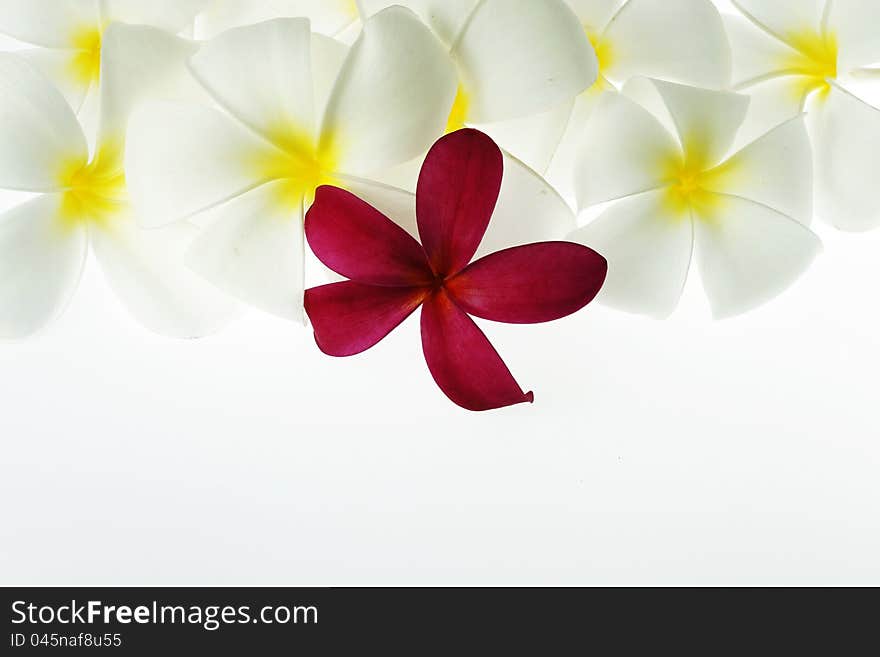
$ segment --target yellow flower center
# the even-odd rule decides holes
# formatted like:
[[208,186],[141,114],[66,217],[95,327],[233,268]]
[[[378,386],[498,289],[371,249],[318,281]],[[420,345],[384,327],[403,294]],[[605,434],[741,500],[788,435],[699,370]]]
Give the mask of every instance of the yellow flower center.
[[61,219],[63,224],[68,227],[91,222],[105,224],[118,212],[127,207],[128,199],[125,176],[122,160],[122,149],[118,143],[107,143],[99,148],[90,162],[85,162],[73,160],[63,166],[60,175],[60,183],[63,190],[61,209]]
[[831,88],[829,81],[838,77],[838,42],[835,34],[830,32],[822,33],[812,29],[790,33],[785,41],[798,52],[787,58],[783,65],[784,69],[790,71],[799,77],[796,92],[802,102],[813,92],[818,92],[822,98],[827,95]]
[[700,189],[700,173],[687,170],[685,170],[680,173],[679,179],[676,185],[678,191],[682,196],[689,197],[693,195],[696,191]]
[[587,26],[584,27],[585,31],[596,55],[598,63],[598,76],[596,82],[589,88],[588,93],[601,92],[613,88],[613,85],[606,79],[606,74],[613,62],[613,50],[610,41]]
[[704,172],[685,165],[680,165],[673,174],[666,191],[666,199],[670,210],[677,216],[683,214],[687,211],[696,207],[703,207],[708,199],[708,194],[703,187],[702,177]]
[[698,149],[698,157],[687,157],[683,159],[677,153],[661,164],[664,178],[667,182],[665,189],[665,204],[668,213],[679,218],[687,218],[691,216],[691,211],[696,211],[703,220],[713,221],[726,198],[713,190],[723,188],[735,173],[736,165],[731,161],[710,168],[704,164],[705,160]]
[[465,127],[471,102],[470,97],[463,85],[460,84],[448,118],[446,129],[446,134],[456,131]]
[[357,0],[342,0],[343,4],[343,11],[353,18],[360,18],[360,10],[358,6]]
[[613,61],[613,55],[612,46],[609,40],[603,36],[590,30],[590,28],[585,28],[587,35],[596,55],[598,62],[600,75],[607,71]]
[[104,30],[104,26],[86,26],[76,30],[72,36],[73,56],[70,62],[70,72],[74,79],[79,83],[86,86],[98,81],[100,77],[102,40]]
[[[290,126],[284,125],[270,131],[266,136],[275,148],[258,154],[254,163],[259,178],[268,181],[283,181],[279,194],[278,202],[291,209],[297,208],[303,203],[308,206],[313,202],[315,190],[322,185],[334,185],[339,183],[334,173],[338,170],[339,155],[324,145],[316,145],[313,137],[305,130],[293,130]],[[324,143],[330,143],[330,139],[324,139]]]

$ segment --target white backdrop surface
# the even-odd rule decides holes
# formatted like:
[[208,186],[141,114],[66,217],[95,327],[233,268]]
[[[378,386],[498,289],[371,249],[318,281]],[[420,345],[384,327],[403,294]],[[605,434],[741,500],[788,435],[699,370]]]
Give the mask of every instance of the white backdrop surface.
[[[28,342],[0,346],[0,583],[16,584],[880,584],[880,232],[845,236],[819,224],[826,251],[801,282],[774,303],[738,319],[713,323],[695,276],[677,313],[666,322],[635,318],[594,305],[569,320],[534,328],[482,324],[524,388],[536,391],[536,404],[479,416],[458,410],[437,390],[424,364],[414,317],[368,355],[336,361],[320,355],[307,329],[253,312],[216,337],[180,343],[147,334],[124,313],[92,261],[68,313],[46,333]],[[0,193],[0,211],[21,197]]]

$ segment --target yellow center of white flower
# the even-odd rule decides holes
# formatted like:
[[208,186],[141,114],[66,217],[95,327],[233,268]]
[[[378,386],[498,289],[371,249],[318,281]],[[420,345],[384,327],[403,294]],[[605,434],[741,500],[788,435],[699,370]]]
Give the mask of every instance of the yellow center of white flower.
[[465,127],[471,103],[470,95],[465,89],[463,84],[460,83],[447,121],[446,134],[454,132]]
[[360,10],[358,6],[357,0],[342,0],[343,6],[343,11],[353,18],[358,18],[360,15]]
[[598,60],[600,74],[606,71],[611,66],[613,54],[611,44],[609,40],[603,36],[588,30],[587,34]]
[[838,43],[836,35],[831,32],[820,32],[810,29],[790,33],[785,40],[797,52],[786,58],[782,65],[783,69],[791,72],[798,77],[795,92],[802,103],[816,91],[822,99],[827,95],[831,88],[829,81],[838,78]]
[[265,135],[275,148],[260,153],[254,157],[252,163],[259,178],[268,181],[283,181],[278,202],[291,210],[303,204],[310,205],[314,199],[314,192],[320,185],[339,185],[335,173],[338,169],[339,157],[327,144],[332,141],[325,137],[317,146],[316,141],[307,130],[294,129],[289,124],[270,131]]
[[75,81],[84,86],[88,86],[98,81],[100,77],[101,63],[101,52],[104,26],[82,26],[74,32],[71,39],[73,54],[70,64],[70,74]]
[[709,196],[702,184],[702,172],[693,170],[685,166],[675,173],[666,191],[666,200],[668,207],[677,217],[692,209],[706,207]]
[[62,189],[61,220],[63,225],[67,227],[89,223],[107,224],[113,216],[129,204],[122,158],[121,141],[109,141],[98,148],[91,161],[82,161],[75,158],[61,166],[59,177],[60,185]]
[[598,63],[598,76],[596,82],[589,88],[588,93],[592,93],[601,92],[613,88],[613,85],[607,79],[606,74],[613,62],[613,48],[611,42],[602,35],[594,31],[590,27],[585,26],[585,31],[596,55]]
[[666,184],[665,191],[665,209],[670,215],[680,218],[687,218],[691,216],[692,211],[698,213],[699,217],[708,221],[714,220],[726,198],[713,190],[721,189],[735,172],[736,166],[733,162],[729,161],[717,166],[706,166],[705,154],[707,150],[701,141],[692,139],[687,142],[686,155],[683,159],[679,153],[670,156],[660,164]]

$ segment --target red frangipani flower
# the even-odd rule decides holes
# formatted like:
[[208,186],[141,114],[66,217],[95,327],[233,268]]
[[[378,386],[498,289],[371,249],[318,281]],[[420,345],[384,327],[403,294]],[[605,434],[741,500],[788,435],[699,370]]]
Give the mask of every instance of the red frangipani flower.
[[378,343],[420,306],[423,351],[429,368],[440,389],[457,405],[478,412],[533,401],[533,393],[524,393],[490,342],[469,315],[488,320],[516,324],[548,322],[572,314],[587,305],[600,291],[608,269],[604,258],[589,248],[569,242],[544,242],[503,250],[469,264],[477,251],[493,213],[500,190],[503,172],[502,153],[492,140],[481,132],[467,129],[447,135],[431,148],[421,171],[416,198],[418,229],[422,243],[373,207],[345,190],[328,186],[320,187],[305,223],[306,236],[314,253],[328,268],[351,280],[306,290],[305,307],[313,325],[318,346],[327,355],[342,357],[362,353]]

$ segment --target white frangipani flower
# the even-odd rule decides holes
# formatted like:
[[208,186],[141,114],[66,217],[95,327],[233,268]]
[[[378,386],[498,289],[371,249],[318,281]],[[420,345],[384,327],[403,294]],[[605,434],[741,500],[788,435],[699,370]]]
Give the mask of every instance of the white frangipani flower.
[[802,116],[787,121],[736,153],[728,154],[748,110],[749,98],[739,94],[701,89],[637,77],[626,84],[622,94],[604,94],[584,132],[576,174],[577,197],[582,208],[613,200],[618,201],[586,227],[574,233],[573,238],[598,250],[609,260],[609,276],[601,297],[609,305],[631,312],[666,317],[677,307],[688,274],[694,249],[705,289],[715,316],[721,318],[745,312],[781,293],[803,273],[821,248],[817,237],[808,229],[812,214],[812,169],[809,143]]
[[[512,187],[513,169],[519,178],[533,181],[543,173],[569,119],[575,99],[596,83],[600,64],[576,12],[563,0],[364,0],[360,0],[361,13],[369,15],[390,4],[402,4],[412,9],[447,46],[458,75],[458,91],[446,125],[447,132],[467,126],[477,128],[491,135],[505,150],[505,186],[501,199],[503,203]],[[573,228],[558,210],[554,209],[550,214],[528,218],[525,224],[515,227],[519,238],[528,242],[560,238]],[[421,161],[421,157],[384,178],[402,187],[413,190]],[[560,199],[557,192],[545,194],[555,207]],[[541,178],[528,189],[548,188]],[[511,245],[507,240],[497,240],[497,248]]]
[[146,103],[129,124],[126,165],[133,202],[152,227],[192,217],[206,228],[187,253],[188,265],[214,285],[250,305],[285,318],[301,319],[304,276],[302,216],[319,184],[334,184],[346,187],[380,205],[399,202],[400,192],[365,181],[373,172],[403,162],[426,150],[442,130],[455,93],[455,73],[441,45],[410,11],[394,7],[368,21],[351,51],[335,40],[311,32],[308,19],[277,19],[228,31],[207,42],[189,62],[190,71],[217,104]]
[[[556,2],[522,2],[481,2],[477,0],[406,0],[401,2],[415,11],[449,45],[460,70],[463,82],[449,126],[468,124],[490,134],[504,149],[534,170],[546,174],[554,186],[570,196],[573,192],[571,181],[578,134],[601,94],[637,75],[711,88],[723,88],[730,82],[730,49],[720,14],[710,0],[564,0],[569,11],[563,12]],[[541,81],[554,77],[553,66],[542,53],[549,51],[559,55],[560,60],[578,58],[592,82],[586,87],[570,84],[562,94],[540,96],[542,103],[524,103],[515,95],[515,110],[471,113],[472,92],[465,81],[474,78],[479,89],[484,79],[499,76],[513,88],[521,85],[531,97],[527,83],[541,89]],[[485,58],[484,76],[468,75],[469,60]],[[390,0],[361,0],[362,10],[368,14],[377,7],[393,4]],[[525,9],[548,15],[539,20],[526,14]],[[455,55],[462,50],[471,54],[464,58]],[[479,31],[470,22],[479,17]],[[496,65],[496,59],[515,65]],[[515,56],[504,48],[516,48]]]
[[36,197],[0,216],[0,339],[20,339],[38,332],[62,312],[75,291],[90,245],[110,284],[130,312],[149,329],[173,337],[196,337],[218,330],[235,311],[227,299],[182,265],[182,252],[197,232],[195,226],[184,224],[157,231],[142,231],[136,224],[129,205],[122,159],[125,120],[133,107],[146,95],[170,93],[193,45],[155,28],[114,24],[106,30],[102,70],[101,128],[97,148],[90,154],[85,135],[70,106],[55,87],[27,61],[13,54],[0,54],[0,188],[36,193]]
[[[126,162],[132,198],[143,216],[162,223],[191,216],[206,228],[187,254],[191,267],[221,289],[259,309],[290,319],[301,319],[304,276],[302,217],[318,185],[332,184],[349,189],[395,218],[410,217],[409,230],[416,232],[413,195],[374,182],[383,170],[419,157],[443,133],[458,85],[454,68],[443,46],[411,11],[394,6],[369,18],[350,52],[339,42],[311,33],[306,19],[278,19],[229,31],[206,43],[190,62],[190,70],[219,105],[147,104],[130,121]],[[572,226],[573,218],[562,200],[538,177],[522,167],[511,167],[500,206],[509,208],[484,242],[484,249],[517,241],[534,226],[537,215],[551,225]]]
[[117,22],[155,27],[175,34],[190,26],[195,16],[210,0],[0,0],[0,32],[37,47],[19,53],[34,65],[60,89],[77,112],[85,103],[87,96],[94,97],[96,106],[101,70],[101,55],[105,32],[110,23]]
[[880,174],[875,164],[880,147],[880,110],[854,96],[850,83],[857,79],[877,75],[877,69],[871,67],[880,61],[880,1],[871,0],[733,0],[745,17],[729,16],[728,27],[734,51],[734,86],[753,95],[753,108],[745,134],[746,138],[782,120],[807,110],[815,158],[817,214],[840,229],[858,231],[880,226]]
[[[572,100],[597,81],[598,61],[574,13],[563,0],[456,0],[449,2],[438,0],[405,0],[399,3],[412,8],[448,46],[458,74],[459,82],[457,97],[447,126],[450,131],[474,124],[483,124],[531,116]],[[386,0],[364,0],[361,5],[367,15],[382,5],[397,4]]]
[[[363,20],[393,5],[401,5],[414,11],[447,47],[458,77],[457,93],[446,124],[446,132],[473,125],[491,135],[504,147],[506,172],[502,202],[509,198],[515,177],[527,183],[529,192],[547,187],[534,171],[545,169],[572,114],[574,98],[595,84],[600,66],[585,29],[572,8],[587,11],[586,6],[559,0],[357,0],[357,7]],[[345,39],[358,32],[361,21],[352,21],[352,3],[332,2],[257,0],[246,3],[255,16],[292,15],[298,11],[320,23],[312,29],[326,33],[338,33],[338,26],[346,23]],[[533,217],[520,227],[509,223],[508,228],[523,241],[536,241],[561,237],[573,227],[558,208],[558,193],[545,194],[551,207],[540,221]],[[420,153],[416,158],[383,174],[382,180],[412,191],[425,153]],[[673,2],[699,3],[696,21],[680,21],[685,32],[689,29],[706,31],[702,8],[708,4],[720,28],[720,19],[708,0],[673,0]],[[498,234],[486,237],[500,248],[511,245]],[[701,50],[702,68],[713,67],[714,59]],[[705,39],[723,35],[723,29],[716,34],[712,23]],[[243,12],[229,11],[234,20],[245,20]],[[648,27],[656,17],[648,14],[645,18]],[[679,47],[679,57],[692,52]],[[237,4],[217,0],[230,9]],[[729,63],[725,59],[722,66],[728,74]],[[632,29],[642,29],[635,20]],[[722,49],[728,57],[726,42]]]
[[[539,171],[546,171],[549,180],[566,195],[572,194],[572,178],[580,132],[602,94],[617,89],[632,77],[647,77],[712,89],[727,88],[731,74],[731,54],[722,18],[711,0],[567,0],[583,26],[586,35],[595,50],[599,64],[599,78],[591,88],[579,96],[570,109],[562,108],[563,123],[559,125],[556,150],[532,150],[540,159],[534,162]],[[510,138],[501,140],[514,143],[515,133],[510,133]]]

